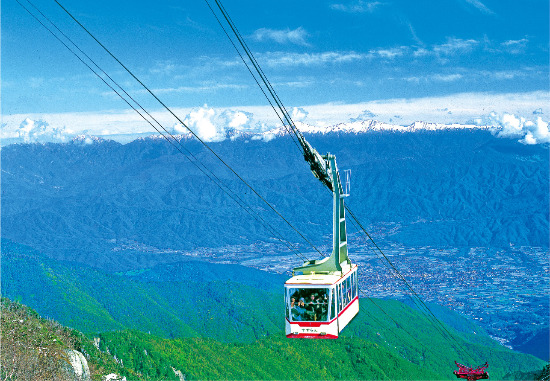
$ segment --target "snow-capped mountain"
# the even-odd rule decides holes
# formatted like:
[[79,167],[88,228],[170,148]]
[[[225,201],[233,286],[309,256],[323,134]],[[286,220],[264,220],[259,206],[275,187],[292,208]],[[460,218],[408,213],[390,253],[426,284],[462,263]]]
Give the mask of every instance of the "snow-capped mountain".
[[[363,134],[372,132],[387,131],[406,133],[410,133],[422,131],[465,130],[490,130],[494,127],[486,126],[481,126],[473,124],[453,124],[431,123],[418,121],[408,125],[391,124],[374,120],[365,120],[326,126],[311,125],[301,122],[294,123],[301,133],[308,135],[345,134]],[[226,139],[232,140],[243,139],[259,140],[268,141],[276,137],[282,137],[291,134],[292,132],[289,126],[281,126],[261,132],[249,131],[244,131],[233,128],[224,129]],[[193,133],[176,134],[172,135],[177,141],[184,140],[193,139]],[[144,136],[137,139],[149,139],[153,140],[164,139],[163,135],[157,134]]]
[[[423,130],[428,130],[432,131],[437,130],[468,129],[476,129],[487,130],[491,128],[487,126],[480,126],[472,124],[453,124],[431,123],[418,121],[408,125],[404,125],[391,124],[374,120],[354,121],[356,122],[341,123],[330,126],[315,126],[300,122],[297,122],[296,125],[301,132],[307,134],[347,133],[352,133],[356,134],[377,131],[417,132]],[[287,127],[281,127],[265,132],[277,135],[283,135],[287,133]]]

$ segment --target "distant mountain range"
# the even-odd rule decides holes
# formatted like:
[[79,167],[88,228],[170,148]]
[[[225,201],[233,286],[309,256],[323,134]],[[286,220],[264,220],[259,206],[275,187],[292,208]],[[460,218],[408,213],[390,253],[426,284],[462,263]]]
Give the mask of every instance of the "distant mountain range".
[[[386,131],[408,133],[424,131],[478,130],[479,131],[488,131],[495,132],[499,130],[496,127],[471,124],[455,124],[433,123],[417,121],[409,125],[401,125],[382,122],[370,119],[368,120],[360,120],[344,123],[339,123],[335,125],[319,126],[309,124],[301,122],[296,122],[296,126],[303,134],[310,135],[324,135],[336,133],[339,134],[360,134]],[[234,128],[225,128],[225,138],[232,140],[245,139],[269,141],[276,137],[284,137],[290,135],[290,128],[281,126],[264,131],[257,131],[241,130]],[[83,135],[78,135],[72,138],[72,142],[84,142],[101,141],[110,138],[107,136],[102,137]],[[171,131],[177,140],[195,140],[193,134],[189,132],[183,133],[179,129]],[[146,140],[164,140],[164,137],[159,134],[140,133],[137,139]]]
[[[120,271],[169,260],[171,253],[199,248],[273,241],[273,234],[248,214],[172,146],[159,138],[138,140],[124,145],[111,141],[83,140],[65,144],[16,144],[2,148],[2,236],[40,250],[53,258],[69,260]],[[505,247],[511,244],[547,247],[549,226],[548,147],[541,145],[524,145],[510,140],[494,138],[488,130],[458,129],[402,133],[394,131],[373,131],[357,134],[335,131],[308,135],[309,140],[321,153],[330,152],[336,155],[340,169],[352,169],[351,195],[346,202],[380,243],[396,242],[411,246],[480,246]],[[332,216],[331,195],[311,174],[297,147],[287,135],[267,141],[242,138],[211,144],[214,150],[315,245],[330,244]],[[287,239],[307,246],[300,237],[195,140],[183,140],[182,144]],[[131,249],[121,252],[115,250],[124,240],[138,243]],[[158,249],[161,255],[140,250],[140,245]]]
[[[343,133],[359,134],[377,131],[414,132],[424,131],[451,130],[469,130],[473,129],[480,130],[491,130],[495,127],[486,126],[482,126],[471,124],[457,124],[431,123],[418,121],[408,125],[400,125],[387,123],[371,119],[367,120],[359,120],[345,123],[341,123],[331,126],[315,126],[299,122],[295,123],[301,132],[307,134],[320,134]],[[270,135],[283,136],[289,133],[283,126],[275,129],[257,134],[263,136]]]
[[[409,125],[402,125],[383,122],[372,119],[353,118],[348,122],[331,125],[313,125],[295,120],[296,126],[305,134],[351,133],[356,134],[377,131],[388,131],[409,132],[464,129],[488,130],[497,133],[503,128],[496,127],[491,123],[485,125],[478,121],[474,124],[462,124],[456,123],[448,124],[417,121]],[[57,129],[52,127],[45,121],[37,121],[27,118],[20,123],[18,137],[9,134],[0,142],[2,146],[17,143],[23,143],[36,142],[40,143],[55,142],[88,142],[106,140],[113,140],[125,143],[138,138],[153,139],[163,139],[160,134],[142,133],[132,133],[109,135],[76,134],[68,132],[64,129]],[[238,128],[215,125],[218,132],[213,140],[236,139],[241,138],[259,140],[270,140],[276,137],[288,135],[290,130],[286,127],[281,126],[265,130],[265,126],[255,128],[248,126]],[[182,125],[178,124],[167,130],[178,139],[194,139],[193,135]],[[203,137],[208,141],[210,137]],[[200,135],[200,131],[195,131]]]

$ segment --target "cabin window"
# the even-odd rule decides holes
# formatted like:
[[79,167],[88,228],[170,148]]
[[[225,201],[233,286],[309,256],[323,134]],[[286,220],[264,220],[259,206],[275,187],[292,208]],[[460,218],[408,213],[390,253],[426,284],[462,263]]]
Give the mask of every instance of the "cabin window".
[[350,298],[350,292],[349,294],[350,289],[349,285],[350,285],[349,281],[349,277],[348,276],[341,284],[342,306],[341,309],[343,309],[349,304]]
[[289,308],[288,297],[288,293],[285,293],[284,299],[285,297],[286,314],[286,318],[289,319]]
[[341,284],[338,284],[337,287],[337,296],[338,312],[339,314],[342,310],[342,295],[341,288],[342,290]]
[[335,292],[335,288],[331,288],[330,293],[331,291],[330,298],[331,303],[330,314],[330,320],[334,319],[336,314],[336,303]]
[[329,288],[288,288],[288,295],[287,310],[290,316],[290,321],[328,321],[329,297]]

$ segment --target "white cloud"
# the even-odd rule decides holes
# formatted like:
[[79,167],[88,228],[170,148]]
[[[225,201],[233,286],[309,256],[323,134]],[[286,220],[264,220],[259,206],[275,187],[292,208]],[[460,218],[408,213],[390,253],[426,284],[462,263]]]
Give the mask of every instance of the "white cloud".
[[528,39],[524,38],[523,39],[517,40],[508,40],[500,44],[502,48],[506,51],[511,54],[520,54],[524,53],[527,47],[528,41],[529,43]]
[[389,59],[394,59],[392,58],[403,56],[405,52],[408,49],[405,47],[400,47],[398,48],[394,48],[384,49],[372,50],[368,52],[372,55],[376,55],[382,58]]
[[[306,115],[308,124],[318,126],[329,126],[355,119],[374,119],[386,123],[396,120],[395,115],[400,114],[399,124],[408,125],[416,121],[450,124],[454,123],[469,124],[494,110],[497,115],[511,114],[518,118],[524,118],[523,127],[524,135],[518,133],[516,139],[524,138],[527,143],[531,136],[538,141],[544,141],[547,123],[536,117],[550,114],[550,94],[546,90],[526,93],[493,94],[489,93],[462,93],[436,97],[380,100],[350,104],[332,103],[303,106],[292,109],[298,119]],[[42,140],[48,138],[57,141],[63,141],[62,136],[70,137],[70,131],[66,129],[54,130],[53,126],[67,126],[78,134],[83,134],[107,137],[112,134],[120,141],[132,135],[147,133],[156,134],[153,128],[147,124],[132,110],[121,110],[92,113],[26,114],[3,115],[2,136],[2,144],[34,139],[40,136]],[[224,139],[230,128],[250,132],[263,132],[280,126],[281,122],[274,113],[270,106],[244,106],[233,108],[210,108],[206,106],[201,109],[173,108],[174,113],[192,123],[198,132],[209,139]],[[176,133],[187,133],[186,129],[182,126],[166,111],[158,110],[150,112],[162,124]],[[508,122],[510,132],[515,122],[511,118]],[[506,122],[506,118],[498,123],[494,122],[495,127]],[[43,126],[34,130],[41,122]],[[28,117],[30,121],[22,123]],[[494,124],[480,122],[476,124]]]
[[491,113],[475,120],[475,123],[479,125],[485,125],[494,127],[493,132],[497,137],[519,139],[518,141],[525,144],[533,144],[550,143],[550,135],[547,122],[543,121],[540,116],[534,121],[526,120],[526,118],[509,113],[504,113],[500,114],[492,111]]
[[449,74],[445,75],[441,74],[436,74],[432,76],[432,79],[436,81],[447,82],[451,82],[459,80],[463,78],[462,74]]
[[38,143],[51,142],[67,142],[74,133],[64,127],[54,127],[42,120],[38,120],[36,121],[29,118],[25,118],[17,130],[18,137],[25,143],[33,143],[40,142]]
[[178,122],[174,124],[172,128],[169,132],[174,134],[181,135],[185,135],[189,134],[189,132],[187,128],[181,123]]
[[276,138],[276,135],[273,133],[264,133],[260,135],[253,135],[251,138],[251,140],[261,140],[265,142],[268,142]]
[[543,121],[541,117],[537,117],[535,123],[529,123],[526,127],[540,143],[541,142],[550,143],[550,134],[548,122]]
[[351,13],[368,13],[372,12],[381,5],[384,3],[376,1],[367,1],[360,0],[347,4],[341,4],[343,3],[336,4],[331,4],[330,7],[331,9]]
[[225,131],[224,126],[217,125],[213,122],[216,115],[215,110],[205,105],[205,106],[192,111],[185,117],[184,122],[198,137],[207,142],[220,141],[225,140]]
[[218,123],[222,124],[228,127],[241,131],[245,131],[254,129],[253,121],[253,114],[251,113],[240,110],[224,110],[220,115],[218,119]]
[[[182,119],[184,123],[203,140],[208,142],[225,140],[230,130],[243,131],[261,130],[262,127],[257,124],[252,113],[240,110],[224,109],[215,109],[204,105],[203,107],[192,110]],[[183,135],[189,134],[189,130],[181,123],[175,123],[172,128],[172,133]]]
[[533,133],[528,132],[523,139],[520,140],[522,143],[530,145],[537,144],[537,141],[532,134]]
[[[367,52],[347,51],[330,51],[310,53],[295,53],[283,51],[274,51],[256,54],[258,61],[263,65],[274,67],[287,66],[315,66],[331,64],[344,64],[355,63],[359,61],[371,61],[377,59],[389,60],[400,59],[430,59],[435,56],[442,63],[449,63],[454,56],[467,54],[481,50],[489,51],[491,46],[498,46],[492,52],[515,54],[528,42],[526,39],[505,41],[499,44],[488,40],[464,39],[452,37],[447,37],[445,42],[428,46],[413,46],[382,47],[371,49]],[[184,87],[169,90],[177,91],[210,90],[214,85],[210,86],[206,85],[192,88]],[[219,66],[226,66],[243,65],[240,61],[236,59],[215,62]],[[227,87],[236,85],[223,85]]]
[[481,80],[509,80],[519,78],[523,78],[539,74],[536,71],[525,68],[522,70],[489,71],[485,70],[480,71],[462,68],[457,68],[461,72],[455,73],[442,73],[430,74],[422,76],[411,76],[402,78],[398,78],[410,82],[416,83],[433,81],[436,82],[454,82],[460,80],[476,81]]
[[405,81],[417,83],[434,81],[437,82],[453,82],[462,79],[463,75],[459,73],[454,73],[452,74],[434,74],[426,76],[418,77],[420,76],[412,76],[403,78]]
[[307,117],[309,113],[303,108],[299,107],[301,108],[294,107],[292,110],[291,116],[293,121],[296,122],[303,122]]
[[520,77],[524,77],[527,75],[526,71],[512,70],[507,70],[505,71],[481,71],[480,74],[485,78],[492,78],[500,80],[505,80],[512,79]]
[[517,118],[515,115],[506,113],[499,117],[496,113],[492,113],[491,118],[497,123],[495,124],[503,129],[498,133],[499,136],[506,137],[518,137],[523,135],[523,125],[525,121],[524,118]]
[[516,40],[508,40],[500,44],[503,46],[514,46],[523,45],[527,44],[528,40],[529,39],[523,38],[524,39]]
[[304,88],[309,87],[316,84],[316,81],[312,80],[308,80],[304,79],[304,80],[281,82],[273,83],[273,84],[276,88],[281,86],[285,86],[293,88]]
[[298,53],[276,52],[270,52],[258,55],[261,62],[273,67],[280,66],[305,66],[318,65],[330,63],[347,63],[371,58],[372,55],[362,54],[351,51],[352,52],[334,52],[312,53]]
[[306,30],[301,27],[292,30],[288,28],[283,30],[276,30],[272,29],[264,28],[259,29],[254,32],[252,37],[257,41],[263,42],[261,41],[271,40],[276,42],[280,44],[290,43],[305,46],[309,46],[306,40],[308,34]]
[[377,115],[372,112],[369,110],[363,110],[357,117],[349,118],[349,121],[352,122],[358,122],[368,120],[373,120]]
[[[210,83],[206,83],[196,86],[183,86],[168,88],[156,88],[151,90],[156,94],[181,93],[189,93],[222,90],[230,89],[239,90],[245,89],[249,86],[245,85],[237,84]],[[148,94],[148,90],[140,90],[135,93],[144,94]],[[104,94],[112,94],[107,92]]]
[[418,48],[413,52],[413,56],[416,57],[420,57],[427,56],[431,54],[432,54],[432,52],[424,48]]
[[155,64],[149,71],[154,74],[168,75],[172,75],[178,68],[178,66],[172,62],[170,61],[157,61]]
[[482,12],[488,14],[493,14],[495,13],[491,10],[480,1],[478,0],[464,0]]
[[502,42],[491,41],[486,35],[483,40],[469,39],[464,39],[452,37],[447,37],[446,42],[439,44],[435,44],[428,47],[423,45],[418,47],[413,46],[409,47],[401,47],[404,56],[408,56],[407,52],[410,50],[413,57],[418,58],[432,56],[438,57],[441,61],[445,63],[449,62],[449,57],[456,55],[462,55],[473,52],[475,50],[481,50],[492,53],[506,53],[515,55],[524,53],[527,48],[529,40],[525,38],[517,40],[509,40]]
[[417,121],[422,121],[436,123],[454,123],[467,124],[483,115],[487,115],[492,110],[501,114],[513,111],[515,115],[527,118],[532,117],[533,110],[540,107],[545,115],[550,112],[550,93],[543,91],[538,91],[527,93],[506,93],[502,94],[482,93],[460,93],[437,97],[411,98],[381,100],[352,104],[339,104],[331,103],[304,107],[309,112],[308,123],[317,125],[321,123],[328,125],[336,124],[354,118],[365,110],[367,110],[376,115],[376,120],[383,122],[389,122],[398,112],[401,117],[400,124],[407,125]]
[[472,39],[467,40],[456,38],[448,38],[446,43],[438,45],[434,45],[432,49],[434,53],[442,55],[446,55],[461,54],[465,52],[469,52],[479,45],[479,41]]
[[418,44],[422,46],[424,45],[423,41],[421,40],[420,39],[416,33],[416,31],[412,24],[409,22],[407,22],[407,26],[408,26],[411,33],[411,35],[414,41]]

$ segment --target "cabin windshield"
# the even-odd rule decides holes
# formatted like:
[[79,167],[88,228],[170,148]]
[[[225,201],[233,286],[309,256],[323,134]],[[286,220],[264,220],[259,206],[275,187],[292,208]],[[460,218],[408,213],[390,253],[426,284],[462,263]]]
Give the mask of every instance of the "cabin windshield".
[[329,299],[329,288],[288,288],[287,318],[288,317],[290,321],[328,321]]

